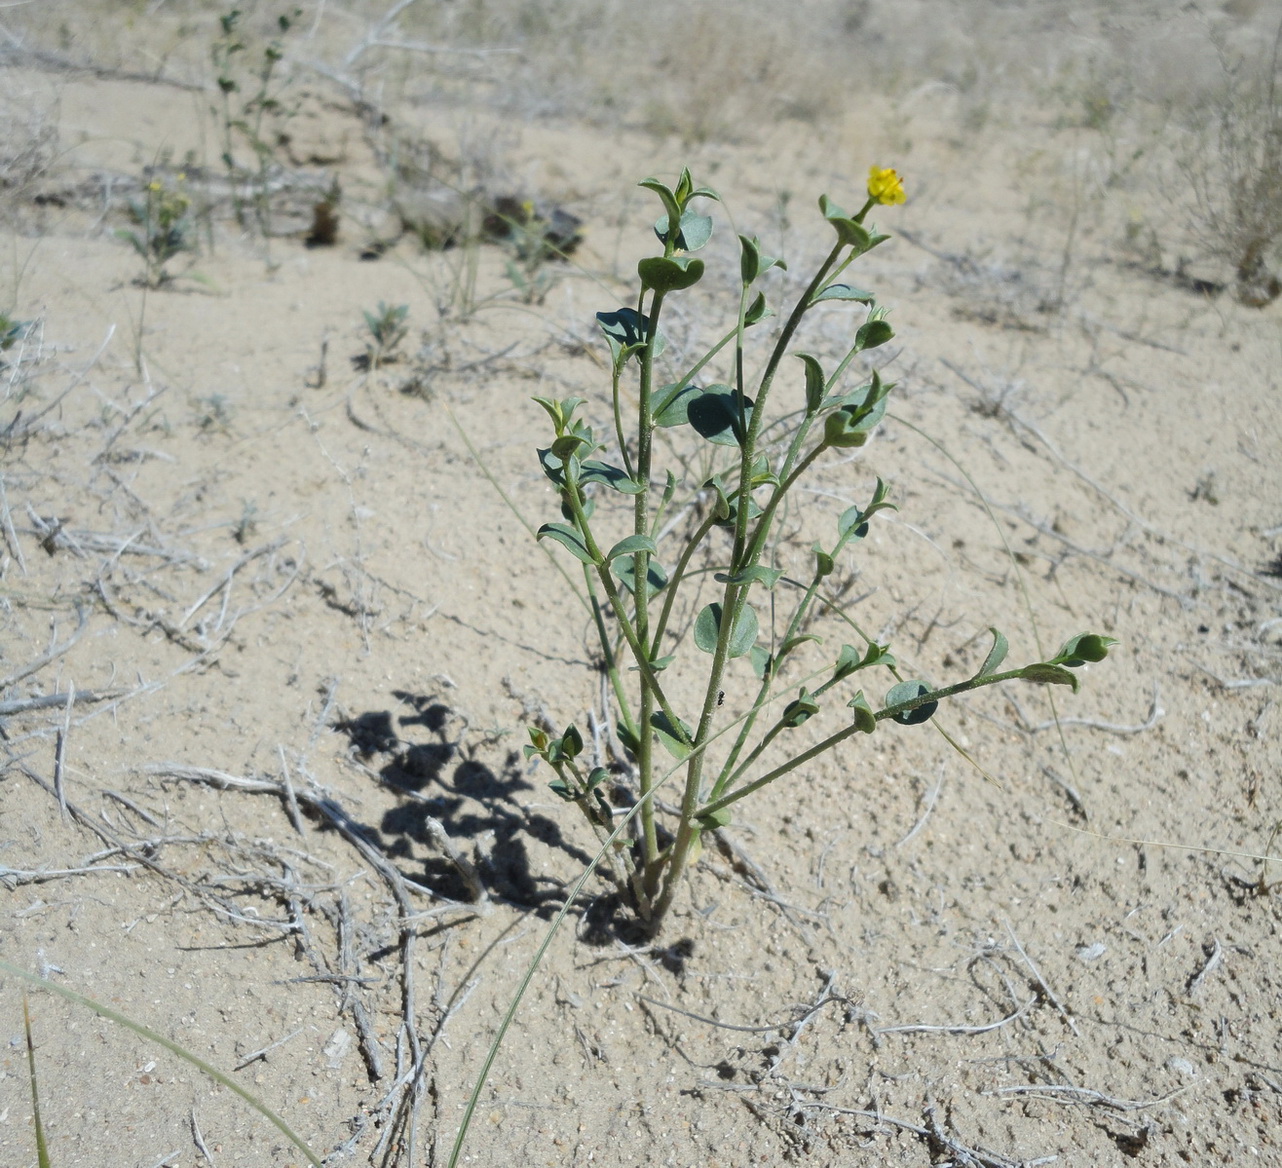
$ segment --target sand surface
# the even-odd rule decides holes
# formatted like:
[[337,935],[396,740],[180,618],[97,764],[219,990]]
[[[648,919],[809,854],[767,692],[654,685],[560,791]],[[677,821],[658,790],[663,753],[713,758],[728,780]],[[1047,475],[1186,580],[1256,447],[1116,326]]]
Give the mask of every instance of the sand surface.
[[[723,194],[704,282],[667,317],[671,370],[695,359],[733,316],[740,230],[790,261],[762,284],[774,305],[789,304],[830,243],[817,195],[858,207],[871,163],[900,168],[910,201],[876,216],[893,237],[850,273],[891,308],[896,339],[867,360],[897,382],[890,415],[866,448],[823,460],[781,525],[777,564],[801,574],[813,544],[882,477],[896,500],[833,580],[845,611],[916,675],[944,684],[975,672],[998,625],[1023,663],[1090,628],[1120,641],[1078,692],[1009,685],[953,701],[926,727],[888,726],[748,800],[687,881],[661,937],[646,942],[592,880],[545,951],[485,1084],[461,1162],[479,1165],[1282,1165],[1282,1006],[1276,825],[1282,818],[1282,304],[1243,306],[1188,226],[1168,90],[1215,81],[1211,31],[1237,51],[1270,41],[1269,5],[1233,4],[1177,26],[1155,6],[973,5],[799,4],[794,31],[765,5],[698,5],[670,53],[605,52],[627,13],[583,2],[581,36],[557,23],[573,5],[443,5],[439,24],[310,2],[284,43],[282,109],[265,120],[270,162],[242,227],[222,163],[211,5],[54,3],[1,10],[2,308],[29,326],[0,365],[0,958],[148,1025],[226,1073],[276,1112],[330,1164],[444,1165],[494,1031],[596,843],[520,751],[530,722],[590,726],[602,707],[591,625],[528,528],[560,516],[535,454],[548,429],[533,395],[585,397],[594,424],[609,429],[610,363],[592,314],[630,303],[658,205],[636,180],[689,167]],[[45,989],[27,985],[44,1122],[56,1168],[303,1165],[303,1155],[238,1097],[171,1053]],[[502,196],[583,221],[575,254],[513,280],[511,241],[423,247],[442,222],[461,234]],[[36,1164],[19,978],[0,978],[0,1164]],[[187,193],[194,244],[151,291],[123,231],[151,181]],[[365,311],[406,304],[408,333],[387,362],[370,361]],[[798,344],[831,364],[854,318],[817,312]],[[337,240],[308,247],[313,208],[339,183]],[[240,74],[268,41],[275,10],[249,9]],[[726,717],[749,705],[755,682],[741,661],[727,680]],[[433,39],[516,50],[507,56],[419,51]],[[697,468],[705,453],[678,441],[663,456]],[[851,634],[833,618],[812,630],[834,647]],[[778,392],[802,393],[799,362]]]

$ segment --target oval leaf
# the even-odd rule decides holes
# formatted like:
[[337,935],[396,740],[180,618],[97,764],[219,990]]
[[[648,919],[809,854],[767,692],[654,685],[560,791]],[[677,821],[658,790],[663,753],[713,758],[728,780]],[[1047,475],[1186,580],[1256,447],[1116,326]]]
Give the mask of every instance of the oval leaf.
[[669,257],[649,257],[639,261],[637,271],[643,285],[660,293],[683,290],[692,286],[703,276],[704,262],[699,258],[687,256]]
[[680,722],[680,731],[676,730],[664,712],[658,711],[651,715],[650,722],[660,742],[673,757],[679,760],[685,759],[691,752],[694,734],[692,728],[683,721]]
[[1118,643],[1116,639],[1097,634],[1085,633],[1073,637],[1062,646],[1058,654],[1052,659],[1052,663],[1061,664],[1074,668],[1084,664],[1102,661],[1107,655],[1109,648]]
[[623,470],[596,460],[586,460],[581,465],[578,481],[580,485],[593,482],[600,483],[625,494],[632,495],[638,494],[644,489],[643,485],[628,477]]
[[875,299],[875,294],[854,287],[846,284],[833,284],[823,289],[812,298],[812,304],[824,301],[853,301],[865,304],[871,304]]
[[893,328],[884,320],[869,320],[856,331],[855,348],[862,351],[878,347],[890,341],[894,336]]
[[1070,686],[1075,693],[1079,687],[1079,681],[1076,675],[1069,669],[1061,665],[1050,663],[1037,663],[1025,667],[1019,671],[1019,676],[1023,679],[1036,684],[1061,684]]
[[689,384],[664,386],[655,397],[652,406],[654,424],[669,427],[687,424],[688,420],[688,411],[691,401],[703,391],[697,387]]
[[[680,217],[680,228],[675,241],[675,247],[683,251],[697,251],[706,245],[713,233],[713,222],[711,217],[687,210]],[[660,241],[666,243],[669,224],[668,215],[663,215],[654,223],[654,232]]]
[[550,538],[561,544],[582,562],[591,565],[595,562],[583,538],[579,532],[564,524],[550,523],[544,525],[537,531],[536,539]]
[[657,553],[657,548],[653,539],[646,535],[635,534],[621,540],[613,546],[606,556],[607,563],[625,554],[634,555],[640,552],[648,553],[652,555]]
[[751,421],[753,401],[747,398],[740,399],[731,387],[724,385],[713,385],[694,396],[689,402],[687,409],[689,423],[702,436],[714,444],[732,446],[740,444]]
[[[714,653],[720,636],[724,609],[720,603],[715,602],[706,606],[696,618],[694,636],[697,647],[708,653]],[[755,643],[759,629],[758,621],[755,612],[750,605],[744,604],[729,640],[728,652],[729,658],[736,658],[748,653]]]
[[[918,698],[930,692],[930,686],[919,680],[912,680],[899,683],[886,694],[885,707],[889,708]],[[902,725],[912,725],[924,723],[938,710],[938,701],[929,701],[910,709],[902,710],[892,716],[893,720]]]
[[[655,558],[651,557],[648,562],[646,577],[647,585],[647,594],[650,598],[662,590],[669,581],[668,575],[662,566]],[[635,561],[631,555],[621,555],[613,564],[614,572],[626,589],[635,595]]]

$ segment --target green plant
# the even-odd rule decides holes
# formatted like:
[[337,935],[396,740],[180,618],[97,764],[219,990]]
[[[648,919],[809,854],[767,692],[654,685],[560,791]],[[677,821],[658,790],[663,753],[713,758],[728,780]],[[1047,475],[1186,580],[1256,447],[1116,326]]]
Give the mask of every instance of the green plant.
[[0,312],[0,368],[5,368],[8,362],[5,354],[19,341],[24,338],[32,322],[19,320],[4,312]]
[[556,281],[556,274],[549,269],[550,264],[565,257],[578,241],[573,226],[567,232],[538,213],[532,201],[521,202],[512,215],[503,215],[510,257],[506,264],[506,273],[514,288],[526,304],[541,304]]
[[178,173],[173,186],[159,179],[154,179],[148,183],[142,200],[129,202],[129,213],[137,229],[118,229],[117,236],[131,244],[144,263],[143,286],[148,289],[158,288],[173,278],[165,266],[181,253],[193,250],[191,239],[190,200],[183,190],[185,175]]
[[408,305],[391,306],[381,301],[374,312],[364,311],[363,316],[371,338],[366,346],[365,363],[368,368],[375,369],[396,359],[394,352],[409,332],[406,323],[409,310]]
[[[276,18],[277,35],[260,48],[256,61],[242,32],[243,11],[235,7],[219,17],[220,33],[211,50],[219,96],[215,111],[221,122],[222,146],[221,158],[232,188],[233,205],[238,224],[247,227],[250,208],[261,235],[270,235],[270,182],[279,134],[269,132],[268,119],[284,119],[291,113],[282,100],[285,88],[278,69],[285,55],[284,39],[302,15],[302,8],[294,7]],[[253,159],[253,167],[246,167],[237,159],[237,144],[247,146]]]
[[[877,513],[894,506],[881,479],[868,502],[839,516],[833,541],[814,545],[806,579],[796,581],[777,565],[773,530],[786,499],[821,457],[862,447],[883,417],[892,387],[876,372],[852,390],[840,386],[854,359],[888,342],[895,335],[874,295],[840,279],[852,262],[889,238],[864,221],[873,206],[904,202],[903,186],[894,170],[872,168],[865,205],[853,216],[825,197],[818,203],[837,240],[799,297],[767,352],[755,389],[746,380],[748,333],[771,313],[757,281],[784,262],[766,254],[758,238],[741,235],[737,321],[674,383],[656,385],[657,360],[665,344],[660,322],[666,302],[699,283],[706,264],[695,254],[710,240],[714,222],[694,204],[719,197],[683,171],[674,189],[651,177],[640,184],[660,197],[665,213],[653,227],[663,252],[638,262],[640,289],[635,306],[597,314],[612,360],[613,439],[621,467],[593,457],[606,448],[580,413],[582,399],[536,398],[554,425],[553,442],[538,453],[542,469],[560,493],[562,520],[542,525],[537,536],[557,544],[581,563],[585,592],[618,713],[617,734],[637,775],[636,838],[622,838],[605,767],[583,765],[584,737],[573,724],[557,736],[532,726],[526,751],[554,769],[553,792],[579,808],[602,844],[602,870],[611,876],[651,932],[659,930],[685,871],[700,855],[703,834],[728,824],[739,800],[888,721],[907,726],[926,722],[948,696],[1013,679],[1078,688],[1075,668],[1104,658],[1113,639],[1090,633],[1074,636],[1049,660],[1002,671],[1008,641],[994,628],[992,647],[975,675],[942,688],[899,675],[893,653],[844,617],[860,639],[794,679],[825,601],[820,590],[843,554],[864,539]],[[771,394],[805,315],[819,306],[845,306],[865,313],[847,350],[831,374],[813,354],[798,352],[804,389],[778,410]],[[716,460],[711,477],[687,475],[698,459],[675,459],[676,470],[656,462],[656,433],[660,429],[686,430]],[[685,783],[670,839],[662,837],[654,803],[659,783],[682,769]],[[755,698],[721,710],[731,661],[747,657],[757,678]],[[709,570],[720,587],[719,597],[682,621],[678,597]],[[876,667],[891,671],[895,681],[879,704],[851,683]],[[702,385],[696,380],[725,348],[730,354],[729,383]],[[682,536],[662,536],[666,518],[683,505],[694,517]],[[761,601],[785,621],[778,636],[764,638],[757,613]],[[813,717],[836,725],[823,737],[794,733]],[[631,378],[637,409],[624,427],[625,374]],[[692,685],[697,697],[692,722],[678,708]],[[701,659],[682,652],[685,627]],[[676,762],[669,771],[655,749],[657,743]]]

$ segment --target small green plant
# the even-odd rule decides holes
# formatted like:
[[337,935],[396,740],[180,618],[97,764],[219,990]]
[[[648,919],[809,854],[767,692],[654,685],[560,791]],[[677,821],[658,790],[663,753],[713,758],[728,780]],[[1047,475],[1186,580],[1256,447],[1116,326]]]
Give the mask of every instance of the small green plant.
[[231,434],[232,408],[229,400],[226,395],[216,393],[196,398],[197,414],[196,420],[199,429],[207,433],[219,432],[226,435]]
[[0,312],[0,369],[5,368],[8,363],[8,358],[4,355],[25,337],[32,322],[19,320],[5,312]]
[[[814,545],[803,580],[779,567],[773,529],[784,502],[820,459],[860,448],[883,418],[892,387],[876,371],[853,389],[841,384],[853,362],[895,335],[875,295],[843,280],[848,266],[888,238],[864,220],[873,207],[904,202],[904,188],[895,170],[872,168],[864,206],[853,216],[824,196],[819,208],[837,238],[764,354],[756,386],[747,383],[749,333],[771,313],[757,283],[782,261],[766,254],[759,239],[740,234],[738,317],[717,343],[670,384],[656,384],[657,361],[666,344],[660,324],[666,303],[699,283],[706,265],[696,254],[712,237],[713,221],[696,206],[719,197],[684,170],[674,188],[652,177],[639,184],[659,196],[665,212],[653,227],[663,253],[640,260],[636,305],[596,314],[611,356],[615,465],[595,456],[607,448],[580,413],[581,399],[536,398],[553,423],[553,441],[537,457],[559,494],[562,514],[537,532],[577,560],[618,715],[617,735],[636,774],[635,838],[624,838],[606,767],[585,765],[583,734],[572,724],[558,736],[533,726],[526,752],[553,767],[552,791],[579,808],[602,845],[603,866],[650,932],[659,930],[686,870],[699,858],[704,834],[729,823],[739,801],[890,721],[904,727],[927,722],[946,697],[1015,679],[1078,688],[1075,668],[1104,659],[1113,639],[1090,633],[1074,636],[1049,660],[1003,670],[1008,640],[994,628],[991,650],[973,676],[942,687],[899,675],[893,653],[843,616],[862,643],[826,653],[815,670],[813,621],[828,603],[821,590],[842,556],[864,540],[878,513],[894,506],[881,479],[866,503],[840,515],[832,540]],[[844,306],[863,315],[848,349],[831,372],[813,354],[798,352],[797,378],[780,405],[776,386],[802,320],[820,306]],[[700,459],[674,457],[672,467],[658,465],[658,430],[686,431],[715,470],[708,478],[687,473]],[[668,773],[684,773],[677,820],[666,837],[656,817],[655,792]],[[722,704],[737,671],[737,659],[746,659],[757,681],[752,699]],[[679,600],[712,573],[718,598],[697,610]],[[855,682],[887,669],[896,681],[879,701]],[[728,383],[703,384],[700,377],[723,349],[729,354]],[[812,719],[826,719],[829,732],[796,746],[798,728]],[[681,534],[664,537],[665,523],[683,507],[695,517]],[[764,636],[758,612],[773,612],[780,624]],[[626,376],[636,407],[625,425]],[[701,695],[683,711],[682,697]]]
[[409,332],[406,323],[409,310],[408,305],[390,306],[380,300],[376,310],[362,312],[371,338],[366,344],[365,367],[375,369],[396,359],[395,351]]
[[567,222],[563,226],[540,215],[533,202],[527,200],[520,204],[515,214],[504,217],[507,228],[507,243],[510,253],[506,266],[506,273],[514,288],[526,304],[541,304],[557,280],[549,265],[564,258],[578,242],[577,230],[578,220],[557,211]]
[[[270,181],[277,159],[278,133],[272,133],[269,119],[282,120],[292,112],[283,102],[285,86],[279,67],[285,55],[284,40],[303,13],[297,6],[276,17],[277,35],[261,46],[256,57],[243,33],[243,11],[236,7],[219,17],[220,33],[211,50],[220,102],[213,109],[221,124],[222,142],[221,158],[231,185],[234,213],[242,228],[249,225],[250,213],[263,237],[270,235]],[[247,167],[237,157],[237,145],[247,147],[254,161]]]
[[157,289],[171,280],[167,265],[180,254],[193,250],[191,221],[189,216],[190,200],[183,189],[185,175],[179,172],[173,185],[158,178],[147,183],[143,199],[129,202],[129,212],[135,228],[117,230],[117,236],[131,244],[145,264],[141,282],[146,289]]

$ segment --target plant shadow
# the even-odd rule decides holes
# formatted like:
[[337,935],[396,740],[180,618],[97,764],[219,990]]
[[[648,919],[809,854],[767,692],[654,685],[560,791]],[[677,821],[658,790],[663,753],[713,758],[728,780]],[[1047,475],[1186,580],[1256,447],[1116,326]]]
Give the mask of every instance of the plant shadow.
[[475,746],[466,744],[467,718],[434,696],[393,690],[401,706],[398,711],[372,710],[338,721],[334,727],[346,735],[353,750],[397,799],[396,805],[385,810],[376,829],[369,829],[370,840],[410,879],[446,899],[467,902],[474,896],[456,861],[439,846],[440,828],[458,853],[471,863],[487,895],[549,918],[561,907],[567,882],[555,876],[555,852],[583,866],[593,858],[565,837],[558,822],[532,808],[523,796],[538,789],[527,777],[519,751],[496,748],[488,740]]

